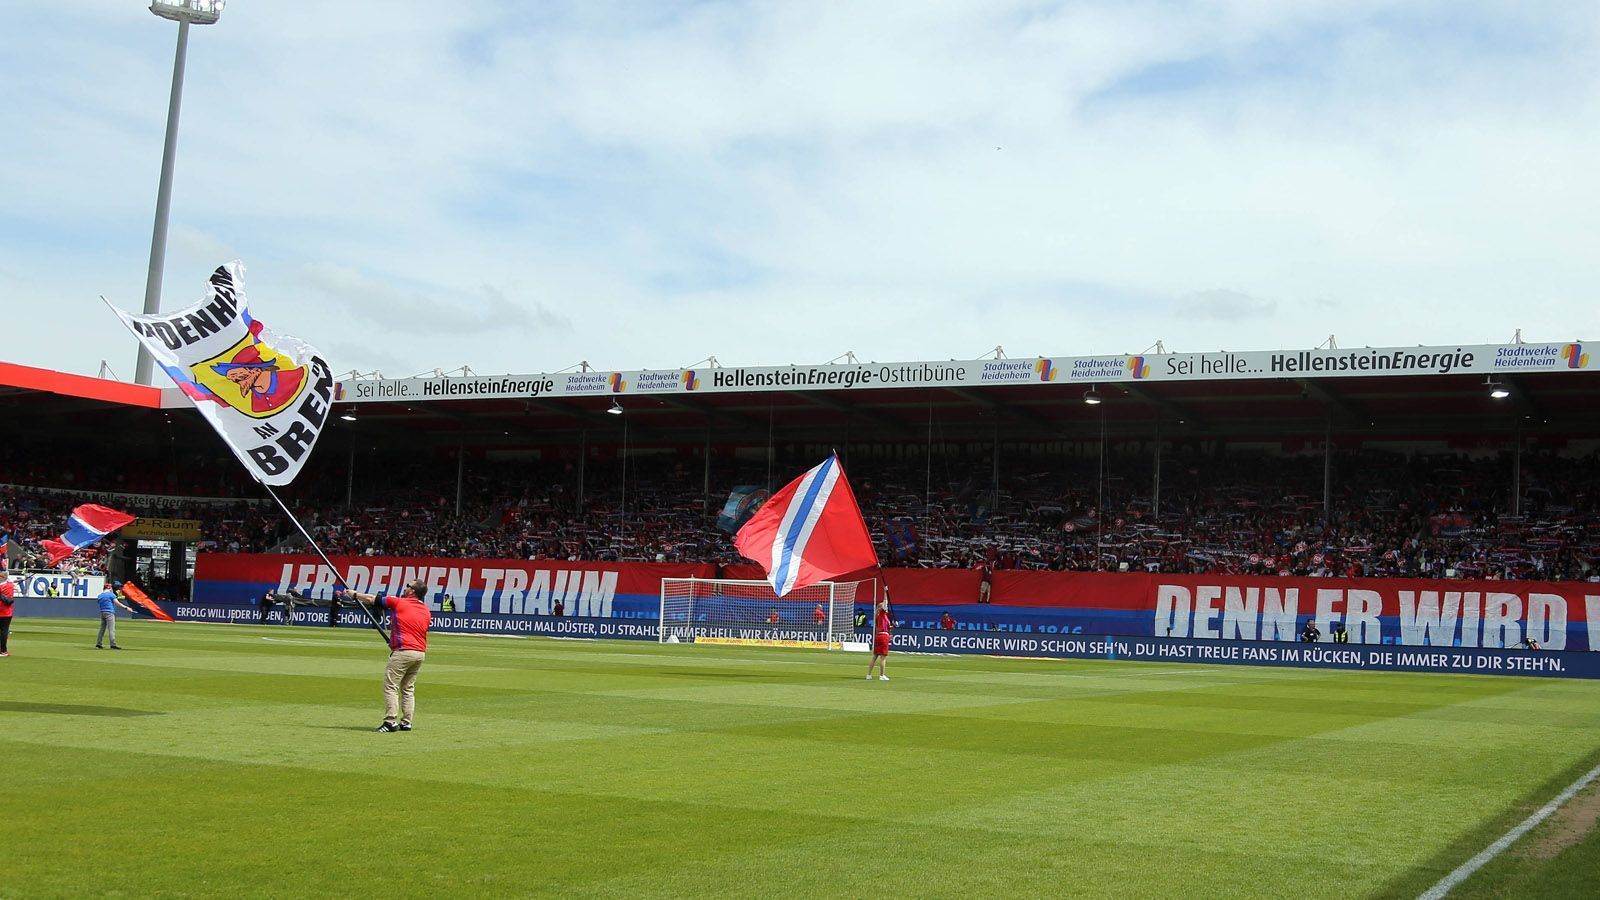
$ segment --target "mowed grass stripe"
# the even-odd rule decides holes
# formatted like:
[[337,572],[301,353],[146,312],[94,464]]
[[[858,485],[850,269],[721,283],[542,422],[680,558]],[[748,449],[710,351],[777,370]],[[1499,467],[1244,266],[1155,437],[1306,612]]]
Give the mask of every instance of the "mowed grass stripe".
[[[17,771],[4,800],[31,852],[13,857],[1,895],[304,895],[378,891],[395,894],[628,896],[673,894],[1108,895],[1346,896],[1422,889],[1479,849],[1458,846],[1501,821],[1593,750],[1592,723],[1600,721],[1597,685],[1525,679],[942,657],[894,657],[891,683],[864,682],[865,660],[855,654],[597,642],[499,641],[437,635],[419,687],[418,732],[375,736],[383,648],[331,629],[133,624],[118,635],[133,649],[119,656],[92,651],[93,623],[59,622],[28,629],[0,674],[0,744]],[[418,864],[386,868],[372,864],[374,826],[424,849]],[[137,850],[96,844],[111,796],[119,828],[158,836]],[[1339,878],[1306,881],[1328,865]]]

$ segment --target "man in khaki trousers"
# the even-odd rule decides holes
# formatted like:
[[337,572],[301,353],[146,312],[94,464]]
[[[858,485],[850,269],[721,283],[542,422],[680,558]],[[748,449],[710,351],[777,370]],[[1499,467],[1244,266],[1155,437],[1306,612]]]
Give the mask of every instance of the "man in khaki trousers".
[[426,653],[427,633],[431,623],[431,613],[422,600],[427,588],[421,580],[414,580],[399,596],[364,594],[352,591],[344,595],[363,603],[380,605],[390,612],[390,654],[384,673],[385,718],[376,731],[386,733],[411,730],[415,703],[414,685]]

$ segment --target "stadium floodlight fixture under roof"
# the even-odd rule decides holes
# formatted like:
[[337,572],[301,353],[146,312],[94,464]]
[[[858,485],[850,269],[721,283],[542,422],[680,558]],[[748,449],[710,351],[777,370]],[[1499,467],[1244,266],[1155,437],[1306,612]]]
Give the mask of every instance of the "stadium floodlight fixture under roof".
[[1102,398],[1095,389],[1091,388],[1083,394],[1083,399],[1086,404],[1093,405],[1098,405],[1102,402]]
[[609,414],[616,415],[621,415],[624,413],[624,409],[616,399],[613,399],[610,407],[605,411]]
[[215,23],[219,19],[225,5],[225,0],[152,0],[150,11],[158,16],[171,20],[196,25],[206,25]]
[[1489,389],[1489,396],[1494,399],[1498,400],[1508,398],[1511,392],[1507,386],[1492,377],[1485,382]]

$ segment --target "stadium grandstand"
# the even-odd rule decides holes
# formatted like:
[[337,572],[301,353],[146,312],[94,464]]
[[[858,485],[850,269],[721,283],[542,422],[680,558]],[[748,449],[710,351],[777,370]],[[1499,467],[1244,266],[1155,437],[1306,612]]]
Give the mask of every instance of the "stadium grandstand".
[[[1400,351],[1297,351],[825,366],[394,379],[352,377],[341,385],[338,420],[290,496],[315,536],[334,554],[740,565],[722,509],[731,494],[759,498],[836,449],[851,476],[884,565],[896,567],[1422,578],[1577,580],[1600,579],[1600,527],[1595,492],[1600,480],[1600,387],[1579,344],[1422,349],[1408,368]],[[21,428],[0,448],[6,530],[22,537],[48,537],[77,497],[114,496],[133,513],[182,523],[183,533],[163,539],[128,537],[63,565],[154,582],[164,600],[185,598],[197,553],[292,553],[306,550],[181,396],[169,391],[7,365],[0,405]],[[1502,366],[1500,360],[1553,360],[1562,365]],[[1286,365],[1299,371],[1263,378],[1255,371]]]

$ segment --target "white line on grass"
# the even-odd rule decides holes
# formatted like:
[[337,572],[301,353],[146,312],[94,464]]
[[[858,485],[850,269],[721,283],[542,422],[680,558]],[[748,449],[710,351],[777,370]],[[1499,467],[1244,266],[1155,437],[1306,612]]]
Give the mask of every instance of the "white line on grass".
[[1551,815],[1572,797],[1600,775],[1600,764],[1569,786],[1550,802],[1444,878],[1420,896],[1418,900],[1439,900],[1482,867]]
[[278,643],[314,646],[347,646],[368,645],[371,641],[363,640],[343,640],[332,637],[321,639],[302,639],[280,638],[262,636],[259,640]]

